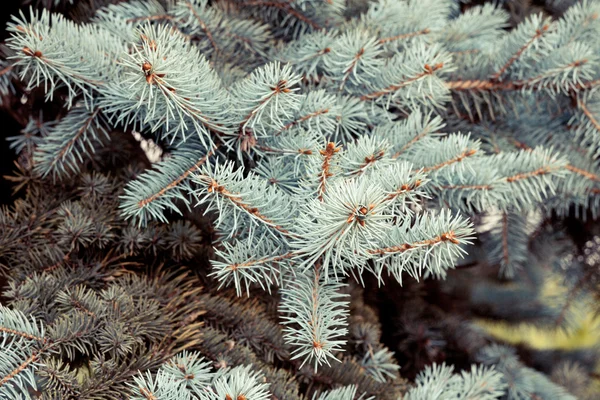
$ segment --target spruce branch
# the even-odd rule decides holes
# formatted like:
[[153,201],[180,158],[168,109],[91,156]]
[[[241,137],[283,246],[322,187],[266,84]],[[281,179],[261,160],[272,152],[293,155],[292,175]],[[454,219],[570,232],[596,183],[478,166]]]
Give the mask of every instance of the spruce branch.
[[284,120],[294,119],[289,111],[298,107],[301,99],[300,95],[296,93],[298,89],[294,87],[299,81],[299,77],[293,73],[289,65],[282,66],[276,62],[267,65],[254,71],[252,75],[233,87],[231,92],[236,94],[235,108],[240,114],[239,126],[238,130],[242,132],[249,129],[258,136],[266,136],[285,128],[286,124]]
[[386,153],[388,152],[391,147],[385,139],[381,139],[375,136],[360,137],[357,141],[348,145],[342,155],[341,165],[344,165],[345,173],[348,177],[362,174],[369,170],[375,169],[384,165],[394,163]]
[[[481,264],[481,253],[471,249],[476,223],[487,264],[498,265],[502,275],[519,281],[519,269],[538,274],[538,260],[530,255],[532,210],[545,219],[544,228],[562,217],[600,213],[598,117],[598,2],[581,1],[553,20],[537,14],[510,28],[515,19],[498,4],[475,5],[448,0],[396,1],[233,0],[225,3],[203,0],[129,1],[103,7],[89,22],[75,23],[45,11],[13,19],[6,60],[0,63],[0,92],[9,105],[18,104],[14,95],[24,89],[23,111],[38,107],[37,94],[43,92],[58,110],[36,118],[23,118],[25,130],[10,142],[20,153],[20,173],[12,179],[24,192],[12,210],[0,213],[0,262],[9,282],[6,296],[15,312],[31,313],[44,324],[42,333],[27,330],[28,317],[13,327],[0,322],[2,341],[0,397],[36,391],[47,397],[232,400],[279,398],[300,399],[300,388],[315,400],[342,398],[491,399],[523,393],[529,396],[568,395],[513,360],[501,372],[477,366],[458,374],[436,363],[418,377],[414,388],[406,389],[391,352],[405,347],[386,349],[375,311],[355,301],[351,280],[364,285],[366,272],[383,284],[386,273],[396,280],[443,278],[470,252],[469,266]],[[460,346],[454,324],[424,322],[438,296],[421,301],[408,291],[397,312],[422,308],[427,312],[403,315],[403,321],[417,321],[418,338],[431,339],[430,327],[448,329],[447,347]],[[136,130],[166,151],[152,169],[143,171],[138,159],[129,158],[129,143],[124,135],[107,135],[114,129]],[[167,272],[212,253],[204,244],[213,240],[211,271],[199,275],[211,294],[200,295],[200,283]],[[525,310],[531,293],[519,288],[511,302]],[[495,297],[490,284],[461,298]],[[484,362],[497,364],[508,352],[487,351]],[[480,226],[493,211],[499,216],[487,231]],[[523,377],[534,383],[535,390],[519,388]],[[443,286],[455,290],[468,278]],[[67,176],[71,178],[51,183],[48,176]],[[181,351],[200,348],[210,361],[193,352]],[[402,325],[414,341],[413,325]],[[419,365],[406,362],[409,375]]]
[[533,228],[531,225],[530,214],[526,212],[505,211],[500,214],[499,222],[491,223],[490,236],[485,243],[489,261],[491,265],[500,265],[499,275],[506,278],[514,278],[527,262],[529,257],[529,236]]
[[455,56],[459,57],[472,55],[487,50],[488,45],[497,43],[502,38],[506,28],[508,27],[509,15],[503,8],[491,3],[486,3],[480,6],[473,6],[461,13],[457,18],[450,20],[447,24],[434,34],[439,41]]
[[468,400],[473,400],[477,399],[486,400],[493,400],[502,398],[506,386],[503,375],[492,367],[489,368],[473,365],[470,371],[462,371],[461,374],[453,374],[453,366],[433,364],[432,366],[427,366],[424,371],[420,373],[416,380],[417,386],[410,389],[406,396],[407,400],[423,400],[431,398],[434,396],[440,399],[451,399],[458,398]]
[[563,388],[550,381],[548,378],[539,372],[524,366],[518,358],[514,349],[510,347],[502,345],[492,344],[481,349],[477,355],[477,359],[485,365],[494,367],[500,374],[501,381],[500,384],[506,388],[508,399],[514,399],[525,396],[530,397],[540,397],[542,398],[550,396],[561,399],[568,400],[576,399]]
[[298,109],[297,114],[280,129],[274,133],[274,136],[282,135],[293,129],[295,130],[302,129],[309,131],[314,131],[320,133],[326,133],[336,128],[338,122],[335,120],[341,111],[336,96],[329,94],[324,90],[316,90],[305,95]]
[[355,179],[336,181],[324,195],[322,200],[318,199],[309,200],[303,208],[297,229],[298,239],[292,242],[292,246],[303,259],[301,265],[308,268],[322,257],[322,267],[327,276],[331,264],[336,277],[339,273],[346,275],[345,265],[361,265],[369,256],[368,249],[381,239],[389,225],[388,220],[389,216],[387,209],[391,204],[387,199],[386,191],[377,183],[373,183],[368,179]]
[[331,359],[336,360],[335,353],[342,350],[342,346],[346,341],[342,339],[348,330],[344,327],[344,322],[347,317],[347,303],[341,300],[345,295],[339,292],[344,285],[323,276],[318,264],[303,274],[289,277],[287,283],[281,291],[282,298],[279,309],[282,314],[284,329],[284,340],[295,348],[292,353],[292,359],[303,358],[302,366],[305,362],[313,363],[316,370],[320,364],[329,364]]
[[30,319],[21,312],[2,307],[2,317],[0,329],[5,340],[10,336],[36,342],[43,345],[49,341],[45,338],[43,325],[34,319]]
[[30,388],[37,389],[34,375],[41,354],[47,352],[52,344],[45,336],[44,327],[35,319],[29,319],[24,313],[0,306],[0,347],[2,351],[0,355],[0,398],[5,399],[21,398],[25,399]]
[[224,250],[216,250],[216,254],[221,260],[212,261],[213,269],[212,275],[221,283],[219,287],[234,285],[238,296],[242,295],[244,288],[248,296],[251,285],[256,284],[269,292],[272,285],[281,286],[281,277],[290,267],[295,254],[290,251],[285,252],[269,239],[263,237],[258,242],[249,238],[244,241],[237,241],[231,244],[223,242]]
[[[93,92],[103,85],[108,75],[115,71],[115,67],[112,63],[116,54],[123,47],[108,32],[91,25],[79,26],[58,14],[52,14],[45,10],[40,13],[31,10],[28,23],[22,13],[9,24],[8,29],[12,34],[7,43],[8,47],[16,53],[10,58],[19,69],[20,78],[28,81],[28,87],[33,88],[43,83],[48,98],[52,99],[57,87],[62,84],[68,88],[67,104],[71,106],[76,96],[80,93],[91,99]],[[81,60],[80,53],[86,52],[86,56]]]
[[448,92],[439,76],[446,70],[453,71],[450,55],[439,46],[427,46],[420,42],[409,47],[406,51],[395,56],[388,61],[384,74],[381,74],[368,85],[369,91],[360,97],[362,101],[374,101],[387,107],[392,103],[404,105],[408,104],[415,105],[420,104],[437,107],[447,100]]
[[375,71],[382,67],[382,60],[378,57],[381,53],[381,46],[374,37],[370,36],[367,32],[356,30],[344,34],[335,41],[331,47],[331,56],[325,59],[325,65],[328,70],[328,75],[331,76],[336,84],[339,82],[338,89],[341,92],[348,83],[351,87],[347,90],[352,90],[352,86],[357,86],[364,83],[364,80],[375,76]]
[[[511,54],[508,58],[495,73],[490,76],[490,81],[501,81],[504,74],[522,57],[546,34],[548,34],[551,26],[548,20],[544,21],[540,16],[534,16],[532,19],[521,25],[507,37],[501,47],[500,51],[504,53],[509,53],[516,48],[515,52]],[[522,40],[529,37],[525,43],[517,47]]]
[[460,172],[469,167],[466,161],[471,159],[476,158],[480,155],[480,142],[471,140],[469,135],[456,134],[445,137],[437,142],[436,151],[428,151],[429,146],[434,142],[432,140],[426,141],[422,140],[413,145],[413,151],[404,158],[409,161],[413,161],[417,165],[422,166],[421,170],[427,174],[438,173],[446,169],[451,169],[456,172]]
[[267,186],[267,182],[252,173],[244,177],[242,168],[235,170],[232,162],[222,165],[211,166],[211,164],[205,164],[198,173],[192,175],[192,181],[198,185],[198,189],[194,189],[191,193],[200,205],[206,203],[207,210],[217,209],[221,212],[216,226],[219,226],[226,211],[231,212],[234,217],[234,224],[229,235],[231,236],[237,228],[237,223],[244,216],[249,217],[249,221],[260,224],[287,238],[294,237],[294,233],[287,228],[288,222],[281,213],[290,211],[290,201],[284,194],[279,192],[275,187]]
[[340,151],[340,148],[336,146],[334,142],[330,142],[326,144],[325,148],[319,151],[320,155],[322,156],[322,160],[321,169],[319,174],[317,192],[317,198],[321,201],[323,201],[323,196],[326,190],[326,185],[327,179],[333,176],[333,174],[331,171],[331,165],[333,156]]
[[387,232],[380,247],[368,249],[369,254],[380,256],[376,261],[376,274],[380,279],[385,270],[402,284],[402,274],[407,273],[412,277],[418,280],[420,276],[445,277],[448,268],[453,268],[457,260],[465,254],[464,245],[472,242],[474,230],[471,223],[459,216],[453,216],[448,212],[443,211],[438,215],[431,213],[426,213],[417,217],[413,224],[408,218],[401,225],[395,226]]
[[257,21],[246,19],[231,10],[222,10],[216,7],[212,7],[204,0],[181,0],[176,2],[169,11],[175,25],[195,42],[202,52],[214,60],[220,62],[237,62],[240,57],[250,57],[247,61],[251,64],[264,61],[268,47],[272,40],[270,32],[267,26]]
[[[221,87],[219,78],[203,56],[171,27],[167,26],[143,25],[137,32],[141,43],[133,47],[133,52],[124,52],[120,57],[123,73],[101,89],[102,97],[100,103],[113,122],[149,126],[154,133],[163,127],[171,136],[171,141],[179,134],[185,136],[190,126],[194,128],[205,146],[209,146],[211,130],[225,134],[228,130],[226,118],[227,110],[222,108],[224,104],[229,104],[228,95]],[[195,79],[189,79],[190,73]]]
[[396,364],[393,353],[388,348],[382,348],[376,351],[370,344],[368,350],[363,357],[361,364],[376,381],[382,383],[386,383],[387,381],[396,379],[398,371],[401,368]]
[[290,356],[289,348],[286,343],[281,327],[278,323],[270,318],[270,314],[256,298],[241,303],[234,297],[219,295],[211,296],[203,294],[202,299],[205,305],[205,321],[227,332],[237,342],[251,349],[255,357],[259,357],[268,363],[272,363],[274,359],[283,360],[289,360]]
[[[202,4],[202,2],[185,0],[181,2],[189,11],[192,15],[195,21],[204,33],[208,39],[215,52],[220,52],[219,48],[216,44],[210,29],[208,27],[206,22],[202,19],[201,15],[203,10],[200,11],[196,8],[199,7],[205,8],[207,4]],[[212,16],[209,13],[208,17]]]
[[[410,115],[403,123],[394,125],[390,127],[384,125],[381,130],[386,128],[395,130],[390,133],[383,133],[387,136],[404,136],[396,140],[400,144],[395,146],[397,150],[393,153],[392,158],[398,158],[408,151],[419,141],[426,137],[435,135],[444,125],[441,118],[438,116],[434,117],[430,114],[424,116],[419,112],[415,112]],[[402,140],[409,135],[408,140]]]
[[342,400],[346,399],[367,400],[372,399],[372,397],[367,397],[363,394],[357,397],[357,388],[355,384],[331,390],[320,394],[318,397],[314,396],[312,400]]
[[440,131],[445,125],[441,117],[432,115],[434,113],[424,113],[421,109],[417,109],[406,118],[400,121],[389,122],[380,124],[373,129],[372,136],[384,139],[391,145],[390,154],[391,158],[396,159],[402,159],[408,154],[414,151],[419,141],[424,140],[430,137],[440,136]]
[[174,199],[181,200],[188,208],[191,204],[186,188],[188,188],[191,175],[207,162],[209,158],[213,156],[217,150],[216,145],[208,150],[198,141],[188,140],[185,144],[174,150],[170,157],[157,163],[155,168],[142,174],[128,183],[121,198],[122,202],[120,207],[124,216],[136,218],[141,225],[145,225],[151,220],[157,220],[166,221],[165,210],[171,210],[180,213],[179,209],[174,203]]
[[584,169],[576,167],[572,165],[566,165],[565,168],[569,171],[584,177],[594,182],[600,182],[600,176]]
[[36,164],[35,168],[43,177],[51,173],[54,179],[64,177],[68,174],[78,173],[85,158],[89,158],[95,151],[96,146],[100,145],[105,140],[109,140],[108,132],[100,107],[96,107],[92,110],[87,110],[83,105],[72,109],[58,124],[51,128],[47,137],[38,147],[34,155]]
[[161,3],[157,0],[133,0],[126,2],[121,2],[110,4],[97,10],[92,19],[93,23],[112,33],[125,43],[136,41],[138,37],[136,33],[136,29],[148,22],[172,22],[171,16],[167,14],[167,12]]
[[335,33],[322,30],[302,35],[296,40],[289,43],[282,51],[280,55],[283,61],[291,62],[297,72],[307,79],[317,79],[325,74],[326,66],[325,68],[326,59],[331,57],[331,47],[335,40]]

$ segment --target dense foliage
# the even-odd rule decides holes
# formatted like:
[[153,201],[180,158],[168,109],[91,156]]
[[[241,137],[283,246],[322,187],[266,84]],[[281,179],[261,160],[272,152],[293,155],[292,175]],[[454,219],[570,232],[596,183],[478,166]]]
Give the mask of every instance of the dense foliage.
[[[561,352],[550,357],[497,343],[471,321],[476,316],[572,329],[579,313],[594,314],[590,295],[600,293],[594,226],[577,238],[569,227],[594,221],[600,209],[600,40],[600,0],[569,1],[481,3],[452,0],[172,0],[65,2],[42,1],[12,17],[1,63],[0,84],[3,105],[24,127],[8,140],[18,156],[17,172],[10,177],[18,199],[0,214],[0,270],[6,279],[0,311],[0,399],[322,399],[557,399],[594,398],[593,373],[599,352],[590,345],[583,354]],[[561,279],[568,294],[547,300],[548,283]]]

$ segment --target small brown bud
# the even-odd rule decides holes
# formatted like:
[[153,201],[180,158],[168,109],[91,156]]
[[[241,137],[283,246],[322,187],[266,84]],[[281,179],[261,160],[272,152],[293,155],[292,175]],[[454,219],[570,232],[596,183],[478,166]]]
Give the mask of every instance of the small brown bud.
[[28,55],[29,56],[41,57],[42,55],[41,51],[37,50],[35,52],[31,49],[28,47],[24,47],[22,50],[24,54]]

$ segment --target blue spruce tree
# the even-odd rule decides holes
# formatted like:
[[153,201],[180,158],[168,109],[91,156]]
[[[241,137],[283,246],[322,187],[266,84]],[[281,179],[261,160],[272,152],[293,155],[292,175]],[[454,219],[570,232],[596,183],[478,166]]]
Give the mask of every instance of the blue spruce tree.
[[[524,363],[516,352],[470,327],[463,329],[475,344],[464,370],[439,362],[424,368],[410,386],[402,377],[395,352],[383,343],[380,321],[371,307],[361,302],[365,281],[395,287],[448,278],[457,266],[485,265],[504,281],[512,281],[522,304],[538,295],[546,276],[531,251],[541,236],[565,244],[540,221],[595,218],[600,210],[600,56],[600,1],[547,1],[541,13],[530,13],[515,22],[515,1],[479,4],[454,0],[164,0],[132,0],[95,5],[55,1],[11,17],[0,79],[0,93],[7,98],[20,91],[31,96],[39,92],[54,109],[43,115],[30,114],[21,135],[9,139],[20,156],[20,173],[11,178],[26,197],[0,213],[0,270],[7,276],[6,305],[0,308],[0,398],[265,400],[270,399],[350,400],[355,399],[575,399],[566,389]],[[507,287],[485,280],[486,293],[473,289],[470,301],[492,307]],[[561,304],[535,310],[538,318],[569,323]],[[150,166],[143,161],[135,137],[147,148],[156,143],[163,153]],[[198,277],[186,270],[203,251],[211,266]],[[523,283],[529,275],[536,275],[534,294]],[[74,9],[69,17],[52,10]]]

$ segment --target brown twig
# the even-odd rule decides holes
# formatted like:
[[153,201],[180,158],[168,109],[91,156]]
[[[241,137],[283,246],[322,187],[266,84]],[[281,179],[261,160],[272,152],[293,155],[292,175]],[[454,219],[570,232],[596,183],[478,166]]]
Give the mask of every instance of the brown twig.
[[31,340],[44,344],[47,343],[47,339],[33,335],[29,334],[28,333],[0,326],[0,332],[2,332],[16,336],[22,337]]
[[138,207],[142,208],[146,206],[162,196],[167,192],[177,186],[193,172],[206,162],[209,157],[213,155],[216,150],[216,145],[204,156],[197,161],[194,165],[185,171],[175,179],[163,188],[156,193],[148,197],[143,199],[138,202]]
[[275,133],[275,137],[285,131],[290,129],[296,125],[306,121],[310,119],[315,118],[321,115],[324,115],[330,112],[330,108],[324,108],[305,115],[297,119],[290,122],[289,122],[277,132]]
[[39,353],[35,352],[30,356],[18,366],[1,379],[0,380],[0,388],[6,384],[20,373],[24,371],[30,364],[36,361],[39,357]]
[[340,147],[335,147],[335,143],[329,142],[324,150],[320,150],[320,154],[324,157],[321,168],[321,172],[319,177],[318,194],[318,199],[323,202],[323,196],[325,192],[326,186],[326,180],[333,175],[330,171],[331,163],[333,156],[340,151]]
[[391,157],[395,159],[397,158],[404,152],[414,144],[418,141],[424,137],[429,133],[430,129],[429,125],[427,125],[422,132],[421,132],[414,137],[399,150]]
[[578,103],[579,107],[592,124],[595,130],[599,132],[600,134],[600,123],[588,108],[586,104],[582,101],[580,100]]
[[0,71],[0,76],[1,76],[11,71],[14,66],[14,64],[10,64],[1,70]]
[[208,27],[200,17],[196,11],[191,3],[191,2],[186,0],[185,3],[186,5],[190,10],[198,22],[201,28],[205,33],[211,44],[217,53],[221,51],[220,50],[213,38],[212,34],[208,28]]
[[[450,90],[455,91],[469,91],[473,90],[484,91],[517,91],[526,88],[533,90],[550,89],[557,91],[561,89],[559,85],[552,85],[548,84],[535,86],[532,80],[520,81],[509,81],[497,82],[489,80],[481,80],[475,79],[473,80],[458,80],[445,82],[446,87]],[[570,89],[576,92],[583,90],[587,90],[595,87],[600,86],[600,79],[589,81],[583,83],[579,83],[571,86]]]
[[548,173],[552,171],[547,167],[541,167],[533,171],[525,173],[521,173],[505,178],[507,182],[511,183],[522,180],[528,179],[532,177],[548,174]]
[[417,179],[412,185],[406,184],[401,185],[397,190],[391,193],[387,196],[385,200],[388,201],[392,200],[401,195],[414,190],[421,186],[422,182],[422,181]]
[[436,71],[443,67],[443,63],[439,63],[433,66],[429,66],[427,63],[424,67],[425,71],[414,76],[404,81],[397,84],[391,85],[385,88],[378,91],[367,94],[360,97],[360,99],[364,101],[368,100],[372,100],[398,90],[402,88],[427,76],[432,75]]
[[141,394],[145,397],[146,400],[158,400],[158,398],[148,389],[144,387],[139,387],[140,393]]
[[267,146],[261,145],[257,145],[256,148],[262,151],[279,154],[292,154],[311,155],[313,154],[312,150],[308,149],[287,150],[283,149],[274,148]]
[[296,235],[290,232],[281,226],[276,224],[269,218],[260,212],[260,210],[247,204],[237,195],[227,190],[224,186],[219,184],[216,180],[208,177],[204,177],[209,179],[207,191],[210,193],[217,193],[227,199],[236,206],[274,229],[288,237],[296,237]]
[[270,263],[276,263],[283,260],[289,259],[295,256],[297,252],[289,252],[283,255],[271,256],[260,259],[256,259],[245,261],[247,262],[230,264],[228,267],[229,270],[233,271],[253,265],[263,264]]
[[344,74],[340,83],[339,90],[342,90],[351,74],[352,70],[356,67],[357,64],[364,54],[365,50],[363,46],[355,55],[350,65],[344,72]]
[[71,139],[67,141],[63,147],[60,150],[56,157],[54,157],[51,163],[49,168],[52,169],[58,162],[64,158],[67,153],[74,147],[76,143],[86,132],[89,128],[93,121],[97,116],[101,110],[100,108],[96,108],[84,122],[83,126],[79,129]]
[[527,49],[549,29],[549,25],[545,24],[541,29],[537,29],[535,35],[516,52],[500,69],[500,70],[491,76],[490,80],[495,81],[499,80],[504,73],[516,62]]
[[432,246],[436,244],[446,242],[450,242],[454,244],[460,244],[460,241],[456,237],[454,231],[450,231],[442,234],[432,239],[424,240],[419,242],[411,243],[406,243],[399,245],[378,249],[370,250],[368,252],[375,255],[382,255],[392,253],[403,253],[409,250],[416,248],[423,247]]
[[369,166],[382,159],[385,154],[385,150],[380,150],[370,155],[365,157],[363,163],[362,163],[355,169],[349,172],[348,175],[357,175],[363,172]]
[[444,167],[461,161],[473,155],[477,152],[475,149],[468,149],[459,155],[451,159],[430,167],[426,167],[421,170],[424,172],[428,172],[437,170]]
[[583,169],[570,165],[566,165],[565,168],[570,171],[577,174],[582,176],[592,181],[596,182],[600,182],[600,176],[597,175]]
[[259,102],[257,106],[252,109],[243,119],[239,126],[240,130],[244,130],[245,126],[255,114],[256,111],[275,96],[284,93],[290,93],[291,89],[287,86],[289,82],[286,80],[280,80],[275,87],[271,87],[271,93]]

